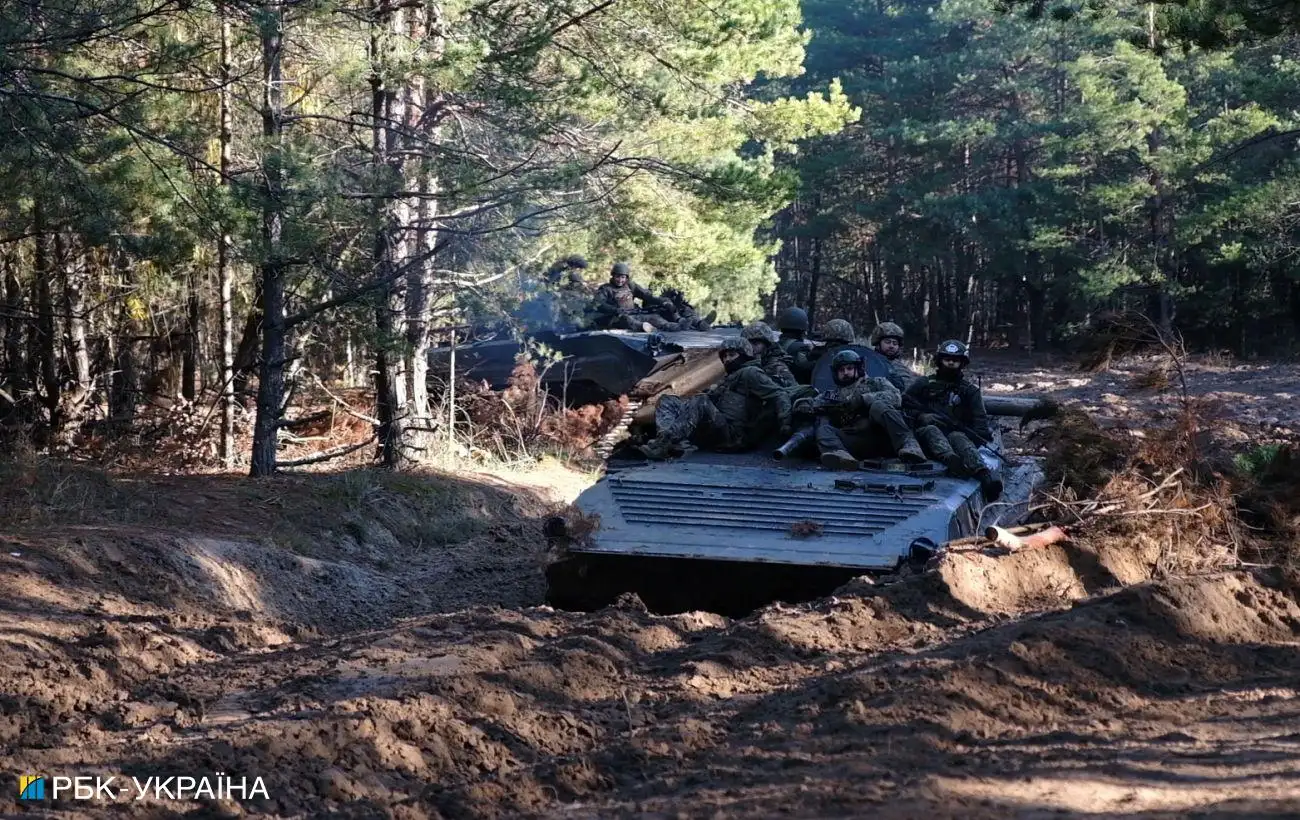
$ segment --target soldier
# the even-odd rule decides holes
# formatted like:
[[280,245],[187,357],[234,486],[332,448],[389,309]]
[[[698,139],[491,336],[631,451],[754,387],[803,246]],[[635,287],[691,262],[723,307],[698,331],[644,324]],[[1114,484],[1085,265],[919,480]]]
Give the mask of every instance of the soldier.
[[740,336],[749,341],[763,370],[775,382],[782,387],[791,388],[798,384],[789,366],[790,359],[780,347],[778,334],[763,322],[755,322],[743,328]]
[[823,328],[822,335],[824,346],[820,348],[806,346],[793,355],[792,371],[802,378],[802,374],[811,374],[818,360],[823,356],[832,356],[846,345],[853,344],[856,339],[856,333],[851,323],[844,319],[837,318],[827,322]]
[[685,330],[707,331],[711,329],[713,321],[716,317],[716,311],[711,311],[706,317],[701,317],[679,289],[669,288],[664,291],[660,302],[659,315],[669,323],[661,327],[656,325],[657,329],[668,331]]
[[739,337],[729,337],[723,341],[718,353],[727,375],[706,393],[687,398],[670,395],[662,398],[655,409],[656,437],[639,448],[650,459],[662,459],[682,452],[687,441],[707,449],[736,451],[752,447],[769,434],[774,422],[784,434],[788,434],[791,410],[789,394],[769,378],[760,367],[749,342]]
[[880,433],[884,433],[892,450],[899,458],[912,463],[924,462],[926,458],[900,410],[901,394],[886,378],[865,377],[864,363],[858,351],[847,349],[834,353],[831,362],[836,389],[812,399],[799,399],[794,412],[816,415],[815,434],[823,466],[841,469],[855,469],[861,458],[872,456],[879,449]]
[[936,372],[933,377],[918,377],[908,388],[904,396],[904,404],[914,415],[917,438],[928,456],[945,464],[954,475],[979,479],[985,500],[991,502],[1002,494],[1002,482],[984,465],[976,444],[990,444],[994,439],[979,387],[964,378],[964,370],[970,363],[969,348],[960,340],[949,340],[940,344],[932,357]]
[[777,327],[780,332],[777,344],[787,356],[792,357],[801,349],[808,344],[805,338],[809,326],[807,314],[803,309],[793,306],[783,310],[777,318]]
[[[598,288],[593,305],[593,310],[596,326],[603,328],[624,329],[648,332],[670,329],[671,324],[656,312],[663,306],[662,301],[645,288],[631,281],[629,267],[626,262],[617,262],[612,267],[609,281]],[[638,307],[637,299],[642,303]]]
[[900,391],[905,391],[918,376],[900,358],[904,337],[902,327],[892,322],[881,322],[873,329],[870,339],[871,346],[889,361],[890,371],[888,378]]

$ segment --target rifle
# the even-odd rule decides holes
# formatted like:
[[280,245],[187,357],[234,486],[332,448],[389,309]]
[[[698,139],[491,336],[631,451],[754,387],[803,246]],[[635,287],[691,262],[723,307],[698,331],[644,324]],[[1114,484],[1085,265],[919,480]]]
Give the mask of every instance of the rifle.
[[962,423],[945,410],[926,406],[913,396],[903,393],[903,408],[915,411],[918,417],[923,414],[927,414],[939,417],[947,425],[955,431],[963,433],[977,445],[986,449],[1006,465],[1010,466],[1013,463],[996,448],[992,446],[993,442]]

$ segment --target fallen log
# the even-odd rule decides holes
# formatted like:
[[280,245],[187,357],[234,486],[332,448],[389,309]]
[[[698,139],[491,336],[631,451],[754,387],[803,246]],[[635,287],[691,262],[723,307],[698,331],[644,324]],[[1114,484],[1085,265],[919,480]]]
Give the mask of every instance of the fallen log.
[[995,526],[987,528],[984,536],[996,546],[1012,551],[1041,547],[1053,544],[1068,539],[1068,534],[1059,526],[1054,525],[1036,532],[1025,534],[1018,534],[1010,530]]

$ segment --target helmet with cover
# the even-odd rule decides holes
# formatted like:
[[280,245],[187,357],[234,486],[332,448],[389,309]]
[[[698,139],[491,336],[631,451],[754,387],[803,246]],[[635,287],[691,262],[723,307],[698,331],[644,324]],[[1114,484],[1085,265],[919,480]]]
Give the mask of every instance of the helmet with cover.
[[856,337],[854,329],[848,321],[843,319],[834,319],[827,322],[822,333],[823,339],[828,343],[852,344]]

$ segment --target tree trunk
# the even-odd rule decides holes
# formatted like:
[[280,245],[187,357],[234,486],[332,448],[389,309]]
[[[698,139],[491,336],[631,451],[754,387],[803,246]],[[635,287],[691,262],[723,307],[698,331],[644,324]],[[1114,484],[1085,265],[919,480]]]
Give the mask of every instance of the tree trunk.
[[[416,452],[428,452],[434,426],[428,395],[428,360],[430,344],[430,315],[433,299],[433,254],[437,239],[435,222],[440,181],[429,159],[419,163],[415,188],[421,194],[408,209],[416,218],[414,253],[417,259],[408,261],[406,302],[407,348],[406,416],[409,421],[407,447]],[[436,93],[428,90],[425,77],[416,75],[407,84],[407,131],[413,154],[425,153],[422,143],[437,141],[439,130],[437,106],[441,101]],[[444,49],[442,6],[437,2],[410,9],[409,33],[413,41],[425,44],[431,59],[441,59]]]
[[282,198],[283,184],[283,116],[282,49],[284,37],[284,4],[277,0],[262,5],[261,35],[263,58],[263,91],[262,112],[263,134],[266,144],[262,167],[263,177],[262,230],[265,254],[260,270],[263,321],[262,348],[257,405],[250,472],[253,477],[272,475],[276,470],[278,431],[284,392],[286,320],[285,267],[282,244],[283,230]]
[[23,420],[28,404],[24,398],[29,388],[27,376],[28,366],[23,348],[24,322],[22,318],[26,307],[21,282],[18,276],[15,254],[11,251],[4,255],[4,280],[5,304],[7,317],[4,323],[4,336],[3,340],[5,360],[4,383],[17,406],[6,409],[6,415],[14,413]]
[[810,330],[815,329],[818,296],[821,274],[821,239],[814,236],[811,240],[811,265],[806,310]]
[[109,386],[109,417],[116,425],[129,426],[134,421],[139,385],[139,367],[136,356],[137,338],[143,334],[128,296],[135,290],[135,272],[134,263],[125,251],[119,248],[115,252],[114,265],[117,272],[117,286],[122,295],[119,317],[119,331],[121,335],[115,347],[114,370]]
[[386,74],[390,69],[385,59],[388,38],[405,34],[403,9],[392,9],[381,3],[373,5],[370,46],[372,99],[372,146],[377,194],[374,203],[375,238],[373,248],[373,270],[380,284],[375,303],[377,336],[376,357],[376,391],[380,463],[389,468],[402,467],[409,459],[405,439],[406,428],[410,421],[407,415],[405,338],[406,282],[397,272],[408,257],[406,233],[411,222],[409,202],[390,192],[405,186],[405,169],[401,151],[404,141],[396,124],[406,123],[405,100],[395,89],[397,84]]
[[36,327],[32,337],[33,349],[30,354],[33,361],[37,363],[41,391],[40,398],[47,411],[51,434],[61,431],[63,421],[60,415],[61,401],[61,382],[59,372],[59,359],[58,330],[51,283],[56,279],[54,239],[45,221],[42,206],[38,203],[35,207],[34,221],[36,237],[34,263],[35,272],[33,300],[37,315]]
[[[219,452],[223,467],[232,469],[235,461],[234,412],[233,288],[231,265],[232,238],[223,225],[217,248],[217,266],[218,296],[220,304],[219,339],[221,407]],[[233,117],[231,102],[231,85],[235,80],[230,50],[231,28],[228,10],[224,4],[220,7],[221,23],[220,47],[219,139],[221,186],[228,186],[232,163]]]
[[201,341],[202,309],[201,286],[199,273],[196,269],[187,276],[187,301],[186,332],[182,354],[182,367],[181,394],[188,401],[193,402],[198,397],[200,376]]

